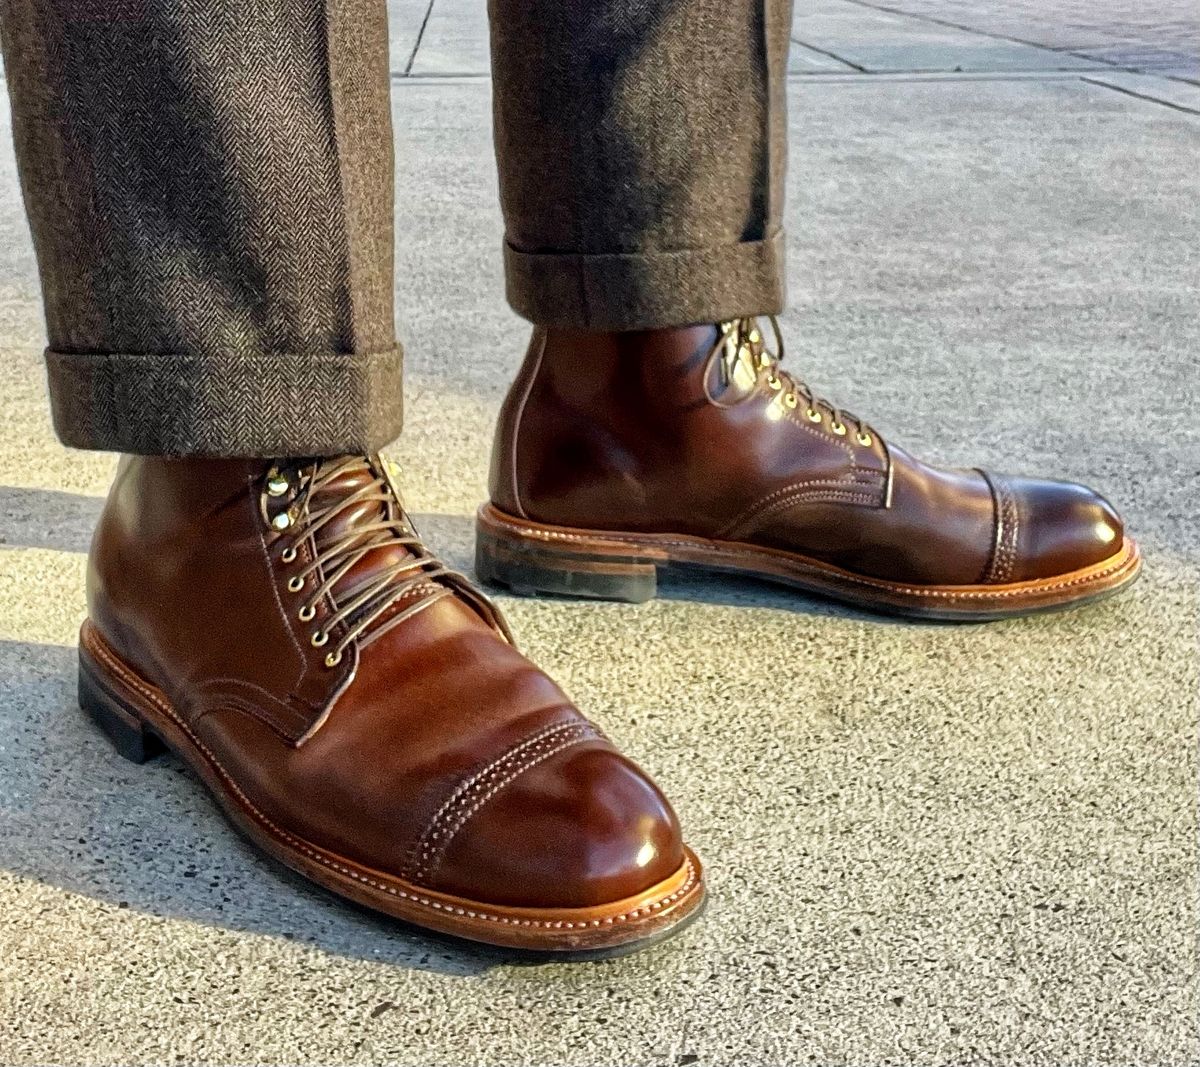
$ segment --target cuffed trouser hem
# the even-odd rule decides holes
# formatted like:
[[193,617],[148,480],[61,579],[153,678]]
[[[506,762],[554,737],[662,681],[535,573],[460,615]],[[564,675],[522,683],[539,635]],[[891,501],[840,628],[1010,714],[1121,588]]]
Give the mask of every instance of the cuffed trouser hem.
[[398,347],[371,353],[275,353],[220,356],[78,353],[46,352],[53,422],[63,443],[73,447],[140,454],[239,457],[319,456],[374,452],[399,436],[402,420],[402,350]]
[[542,326],[594,330],[634,330],[721,321],[742,316],[781,312],[784,302],[784,262],[783,235],[780,231],[765,240],[708,248],[623,254],[582,254],[524,253],[506,243],[504,248],[507,296],[511,307],[521,316]]

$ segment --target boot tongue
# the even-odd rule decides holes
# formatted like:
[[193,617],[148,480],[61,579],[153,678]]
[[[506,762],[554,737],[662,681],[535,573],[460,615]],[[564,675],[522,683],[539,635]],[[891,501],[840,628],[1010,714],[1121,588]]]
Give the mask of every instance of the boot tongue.
[[[367,493],[363,500],[343,507],[314,534],[316,549],[322,556],[336,544],[342,547],[330,560],[327,571],[337,570],[348,556],[368,542],[376,542],[331,589],[334,600],[345,605],[360,591],[398,563],[414,556],[407,546],[393,539],[387,541],[386,534],[368,528],[379,522],[403,520],[400,505],[394,498],[387,503],[376,498],[384,494],[386,485],[364,458],[360,463],[350,466],[314,491],[309,502],[310,513],[336,507],[350,496],[376,483],[381,487]],[[325,460],[325,464],[339,464],[341,460]],[[363,530],[360,538],[354,539],[355,531]]]
[[704,380],[701,384],[709,398],[728,405],[741,401],[756,389],[759,378],[758,362],[762,348],[761,336],[757,334],[752,342],[746,331],[727,332],[725,337],[721,338],[722,325],[717,325],[717,336],[701,371]]

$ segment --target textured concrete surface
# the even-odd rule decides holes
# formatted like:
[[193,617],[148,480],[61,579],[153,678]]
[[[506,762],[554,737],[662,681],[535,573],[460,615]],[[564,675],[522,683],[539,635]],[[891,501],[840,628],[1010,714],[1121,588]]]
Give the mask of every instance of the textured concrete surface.
[[[649,954],[603,965],[520,967],[434,941],[347,907],[260,859],[228,829],[178,761],[127,765],[84,722],[73,704],[74,643],[87,539],[113,460],[61,450],[50,434],[38,355],[42,329],[32,254],[18,203],[5,115],[0,139],[0,688],[0,1063],[527,1064],[1197,1064],[1197,766],[1200,436],[1196,428],[1200,224],[1195,213],[1200,118],[1166,77],[1091,70],[1045,77],[986,71],[968,78],[817,72],[791,81],[789,365],[896,439],[948,460],[1089,479],[1120,503],[1147,549],[1146,577],[1128,596],[1072,614],[974,628],[894,624],[748,583],[670,580],[661,599],[641,607],[502,599],[523,646],[665,784],[711,873],[712,905],[701,925]],[[471,513],[481,495],[492,420],[526,333],[503,303],[480,13],[461,4],[462,20],[428,18],[425,42],[409,21],[397,36],[398,308],[409,351],[409,428],[395,452],[425,534],[459,566],[470,566]],[[402,78],[411,69],[477,76]]]
[[1045,0],[1009,0],[1002,4],[983,3],[979,0],[853,0],[865,7],[893,11],[937,24],[951,26],[1093,58],[1109,63],[1161,70],[1196,79],[1200,77],[1200,7],[1185,0]]

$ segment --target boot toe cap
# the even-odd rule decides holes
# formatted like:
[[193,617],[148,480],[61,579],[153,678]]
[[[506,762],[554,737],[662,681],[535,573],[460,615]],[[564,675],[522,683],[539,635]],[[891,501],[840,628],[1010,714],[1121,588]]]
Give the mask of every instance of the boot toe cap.
[[641,893],[673,875],[685,861],[678,821],[666,798],[638,767],[606,744],[595,742],[570,748],[526,770],[486,800],[455,833],[430,881],[432,888],[473,900],[514,907],[577,908],[610,903]]
[[1015,541],[1015,563],[1009,580],[1020,581],[1052,578],[1100,563],[1119,552],[1124,540],[1124,523],[1111,504],[1097,492],[1081,484],[1030,479],[1011,479],[1009,485],[1016,500],[1015,520],[1019,527],[1011,533]]

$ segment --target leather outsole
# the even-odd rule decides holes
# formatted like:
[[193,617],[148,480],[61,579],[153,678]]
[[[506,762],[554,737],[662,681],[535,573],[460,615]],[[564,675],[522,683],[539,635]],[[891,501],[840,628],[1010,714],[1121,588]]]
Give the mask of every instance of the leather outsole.
[[854,573],[796,553],[744,543],[662,533],[626,533],[553,526],[511,516],[487,502],[477,513],[476,568],[480,580],[523,594],[544,594],[642,602],[656,596],[658,569],[673,566],[696,567],[776,582],[870,611],[932,620],[976,622],[1061,610],[1105,598],[1132,584],[1141,570],[1141,556],[1136,542],[1126,536],[1115,554],[1086,568],[1046,578],[1002,584],[956,585],[919,585],[891,582]]
[[632,897],[591,907],[539,909],[493,905],[431,890],[338,856],[278,826],[252,803],[210,750],[172,706],[164,694],[121,661],[89,621],[84,623],[80,637],[80,703],[125,758],[141,763],[165,746],[175,752],[202,780],[234,827],[270,856],[318,884],[354,902],[435,933],[509,950],[534,958],[595,959],[627,954],[676,934],[700,913],[705,895],[702,868],[696,856],[686,848],[684,864],[668,878]]

